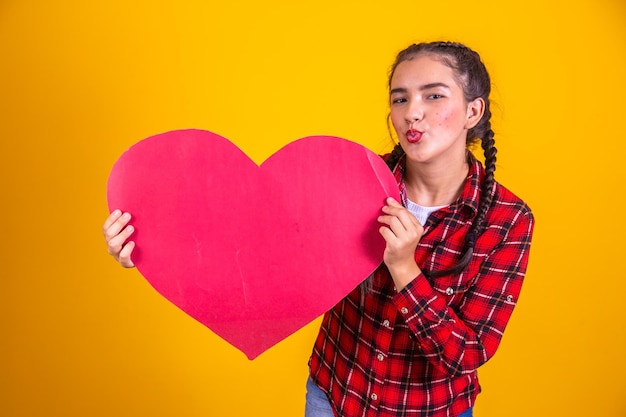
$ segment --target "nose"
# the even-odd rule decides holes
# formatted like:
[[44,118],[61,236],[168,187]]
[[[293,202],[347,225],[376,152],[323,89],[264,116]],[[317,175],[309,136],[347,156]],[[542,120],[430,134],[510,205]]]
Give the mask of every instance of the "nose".
[[418,101],[413,101],[406,107],[405,120],[411,129],[413,124],[422,120],[424,116],[423,108]]

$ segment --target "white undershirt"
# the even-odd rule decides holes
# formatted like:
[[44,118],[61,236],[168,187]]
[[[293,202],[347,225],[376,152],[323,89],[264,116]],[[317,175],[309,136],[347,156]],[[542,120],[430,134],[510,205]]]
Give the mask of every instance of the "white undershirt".
[[406,207],[417,219],[421,225],[425,225],[428,218],[431,213],[442,208],[446,207],[447,205],[427,207],[428,206],[423,206],[413,202],[406,198]]

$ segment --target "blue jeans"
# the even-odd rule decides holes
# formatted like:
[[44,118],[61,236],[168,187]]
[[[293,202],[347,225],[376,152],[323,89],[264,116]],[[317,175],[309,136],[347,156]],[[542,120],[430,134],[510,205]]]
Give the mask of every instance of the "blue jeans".
[[[311,378],[308,378],[306,385],[306,394],[305,417],[334,417],[334,415],[328,399],[325,393],[313,382]],[[472,408],[470,408],[459,415],[458,417],[473,417]]]
[[308,378],[306,385],[306,394],[305,417],[335,417],[328,399],[325,393],[313,382],[311,378]]

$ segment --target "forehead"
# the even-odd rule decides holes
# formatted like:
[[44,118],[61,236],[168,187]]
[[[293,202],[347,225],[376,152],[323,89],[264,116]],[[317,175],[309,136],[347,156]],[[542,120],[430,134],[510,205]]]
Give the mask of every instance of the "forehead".
[[461,88],[453,69],[445,63],[441,57],[433,54],[419,54],[411,59],[403,61],[397,65],[393,74],[390,84],[392,88],[400,86],[405,87],[422,85],[436,83],[443,83],[447,85],[451,88]]

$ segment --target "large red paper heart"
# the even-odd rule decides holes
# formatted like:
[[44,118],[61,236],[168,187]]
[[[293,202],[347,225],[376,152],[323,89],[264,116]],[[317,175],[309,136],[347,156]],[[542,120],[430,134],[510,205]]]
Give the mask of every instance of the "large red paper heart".
[[399,197],[394,177],[380,157],[358,144],[339,138],[322,136],[302,138],[287,145],[258,166],[227,139],[210,132],[198,130],[180,130],[153,136],[136,144],[123,154],[113,167],[108,184],[109,209],[119,208],[132,213],[136,245],[133,260],[139,271],[159,293],[252,359],[325,312],[353,289],[381,263],[385,242],[378,232],[377,218],[387,196]]

